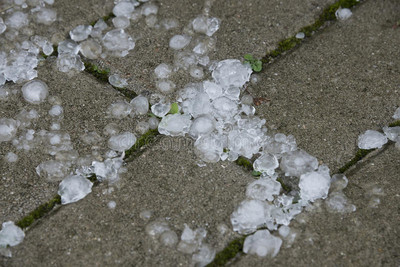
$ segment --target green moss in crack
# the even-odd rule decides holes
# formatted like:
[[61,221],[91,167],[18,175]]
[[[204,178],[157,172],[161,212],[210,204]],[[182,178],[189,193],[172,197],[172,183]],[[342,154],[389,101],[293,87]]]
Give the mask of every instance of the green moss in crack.
[[142,147],[153,142],[154,142],[155,138],[159,135],[159,133],[157,129],[153,129],[155,130],[150,130],[148,131],[137,139],[136,143],[129,149],[125,151],[125,155],[124,159],[125,161],[129,161],[133,159],[133,155],[139,152]]
[[222,266],[226,265],[229,261],[233,259],[238,253],[242,252],[243,248],[244,241],[246,237],[247,236],[242,236],[232,241],[221,251],[217,253],[213,261],[207,265],[207,267]]
[[16,223],[16,225],[23,229],[25,229],[34,223],[34,222],[50,212],[57,204],[61,205],[61,196],[57,195],[54,197],[46,203],[45,203],[41,205],[33,211],[23,218]]
[[135,92],[126,88],[121,88],[113,86],[113,88],[121,93],[126,97],[130,99],[132,99],[136,97],[138,95]]
[[393,127],[400,126],[400,120],[396,120],[398,121],[393,122],[388,125],[388,127]]
[[278,181],[281,185],[281,186],[286,193],[290,192],[291,191],[291,187],[285,184],[282,179],[281,177],[277,178],[276,181]]
[[371,152],[375,150],[376,149],[359,149],[356,153],[356,155],[347,163],[342,167],[340,168],[338,172],[340,173],[344,173],[346,171],[355,164],[366,156]]
[[84,61],[85,71],[89,73],[95,77],[100,81],[108,83],[108,78],[110,71],[109,69],[102,69],[96,65],[90,62],[86,61]]
[[248,159],[242,156],[241,156],[234,162],[240,166],[244,167],[246,170],[253,171],[253,166],[252,162]]

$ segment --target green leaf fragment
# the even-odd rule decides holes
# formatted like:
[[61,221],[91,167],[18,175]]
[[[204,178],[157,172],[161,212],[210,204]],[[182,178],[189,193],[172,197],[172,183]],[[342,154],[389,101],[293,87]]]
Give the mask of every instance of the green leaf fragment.
[[179,107],[177,103],[172,103],[171,106],[171,108],[169,112],[171,114],[175,114],[179,112]]

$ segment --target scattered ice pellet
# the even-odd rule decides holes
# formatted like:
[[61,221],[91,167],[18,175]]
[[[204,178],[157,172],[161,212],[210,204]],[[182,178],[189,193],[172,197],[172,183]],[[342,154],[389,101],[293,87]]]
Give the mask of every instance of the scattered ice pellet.
[[145,210],[141,212],[140,211],[139,217],[144,220],[148,220],[152,217],[153,213],[153,212],[149,210]]
[[299,177],[303,174],[317,169],[318,165],[318,160],[314,157],[310,155],[306,152],[302,150],[295,150],[297,151],[292,151],[288,153],[283,156],[280,164],[280,168],[284,171],[287,176],[294,176]]
[[60,183],[58,193],[61,197],[61,201],[63,205],[71,203],[78,201],[82,199],[88,194],[92,191],[91,189],[93,185],[94,184],[84,177],[80,175],[71,175],[67,177]]
[[133,110],[131,111],[135,114],[140,115],[144,115],[148,112],[149,108],[149,103],[147,98],[139,95],[140,96],[138,96],[131,100],[130,105],[131,103]]
[[119,157],[117,158],[109,158],[107,159],[103,162],[96,161],[92,162],[92,165],[97,178],[100,182],[106,181],[110,183],[114,183],[118,181],[120,177],[119,176],[119,175],[123,169],[122,167],[123,163],[123,160]]
[[341,192],[334,192],[329,195],[325,202],[327,209],[331,212],[344,213],[348,213],[353,212],[356,210],[356,206],[350,203],[350,202],[344,194],[344,193],[340,191]]
[[391,117],[397,120],[400,119],[400,107],[398,108],[397,108],[393,116]]
[[81,43],[80,44],[80,51],[84,57],[91,59],[96,59],[101,55],[102,51],[102,47],[96,40],[92,39],[88,39]]
[[396,142],[400,141],[400,126],[390,127],[385,127],[387,126],[383,127],[383,130],[387,138],[392,141]]
[[161,21],[161,25],[167,30],[174,29],[172,28],[177,28],[179,24],[177,20],[170,18],[166,18]]
[[251,199],[273,201],[274,199],[274,195],[279,195],[281,187],[281,184],[275,180],[271,178],[263,178],[256,180],[248,185],[246,191],[246,196]]
[[154,71],[157,78],[162,79],[168,79],[172,72],[172,67],[170,65],[163,63],[161,63],[156,67]]
[[383,134],[377,131],[372,130],[368,130],[361,134],[358,138],[358,147],[362,149],[371,149],[380,148],[385,144],[386,144],[388,140],[386,136]]
[[130,114],[132,110],[132,106],[128,103],[124,101],[118,101],[116,102],[111,104],[108,109],[107,112],[107,114],[111,117],[118,119],[121,119],[126,117]]
[[[129,35],[122,29],[115,29],[106,33],[102,39],[102,41],[104,46],[107,50],[112,52],[115,56],[123,57],[127,55],[130,50],[134,49],[135,45],[135,43],[130,35]],[[120,3],[124,3],[126,2],[122,2]]]
[[136,132],[137,132],[141,135],[145,134],[150,128],[149,123],[145,121],[142,121],[138,122],[135,128]]
[[129,18],[128,18],[124,16],[119,16],[114,18],[113,17],[112,21],[115,28],[120,29],[124,29],[130,26],[130,22]]
[[170,247],[174,247],[178,242],[178,238],[177,234],[173,231],[172,230],[168,230],[164,232],[163,232],[160,237],[160,242],[165,246]]
[[253,166],[255,171],[261,172],[265,172],[269,175],[275,174],[274,173],[276,168],[279,167],[279,163],[278,160],[275,155],[268,153],[264,153],[258,158],[254,161]]
[[158,117],[163,117],[170,111],[171,105],[170,103],[165,103],[159,102],[159,103],[152,105],[151,108],[152,113]]
[[24,240],[25,234],[23,230],[19,227],[15,225],[13,221],[7,221],[2,224],[2,228],[0,232],[0,247],[15,246],[19,244]]
[[348,181],[347,177],[343,174],[336,174],[332,176],[330,190],[332,192],[337,192],[341,191],[345,188],[347,187]]
[[91,34],[92,37],[97,38],[101,38],[102,33],[103,29],[104,31],[108,26],[104,21],[103,19],[99,19],[93,27]]
[[352,13],[350,9],[346,8],[342,8],[340,7],[335,13],[336,18],[339,20],[345,20],[351,17],[352,15]]
[[145,16],[154,15],[156,15],[158,11],[158,6],[152,3],[147,3],[142,6],[141,14]]
[[326,198],[329,190],[331,178],[329,174],[329,168],[322,164],[317,171],[314,171],[303,174],[300,177],[299,188],[300,186],[300,196],[302,200],[307,201],[313,202],[318,199],[322,198]]
[[247,254],[254,254],[260,257],[265,257],[268,255],[274,258],[278,253],[282,244],[282,240],[278,237],[272,236],[268,230],[259,230],[254,234],[247,237],[246,238],[243,245],[243,251]]
[[67,54],[59,54],[58,58],[57,59],[57,66],[59,71],[63,72],[78,71],[78,72],[82,71],[86,68],[85,67],[79,55]]
[[196,79],[200,79],[203,78],[204,74],[203,69],[201,67],[193,66],[192,66],[189,71],[190,75],[194,78]]
[[155,238],[159,238],[162,234],[163,233],[170,230],[170,228],[167,222],[163,221],[157,221],[159,220],[155,221],[154,221],[146,225],[145,230],[145,231],[150,237]]
[[5,21],[5,24],[10,28],[19,29],[23,27],[28,25],[29,22],[27,14],[20,11],[15,11],[17,12],[13,12]]
[[39,80],[34,80],[29,82],[28,82],[23,86],[21,90],[22,90],[23,96],[26,101],[32,104],[39,104],[43,102],[46,98],[48,95],[48,86],[43,82]]
[[159,122],[159,120],[158,119],[154,117],[150,117],[148,121],[149,127],[149,128],[153,130],[158,128]]
[[0,142],[9,141],[13,139],[17,132],[18,126],[18,122],[13,119],[5,118],[0,118]]
[[74,55],[78,54],[80,47],[75,41],[71,40],[64,40],[58,44],[57,52],[60,54],[74,54]]
[[173,49],[178,50],[182,49],[187,46],[190,42],[191,41],[191,37],[186,35],[176,35],[172,37],[169,42],[169,46]]
[[192,260],[195,264],[196,262],[196,266],[205,266],[213,261],[214,258],[216,253],[215,249],[210,246],[211,245],[206,244],[202,243],[204,244],[201,244],[197,251],[197,252],[192,255]]
[[128,1],[121,1],[115,5],[113,9],[113,13],[116,17],[121,16],[130,17],[135,8],[135,6],[132,2]]
[[199,117],[194,120],[191,126],[189,133],[189,135],[196,139],[200,136],[204,136],[210,133],[215,129],[216,125],[216,123],[215,119],[210,116],[205,115]]
[[55,10],[47,8],[41,7],[34,11],[34,14],[36,22],[42,24],[47,25],[51,25],[57,18],[57,14]]
[[265,226],[266,222],[270,216],[270,209],[269,205],[265,202],[260,200],[243,200],[239,205],[236,210],[232,213],[231,218],[231,222],[234,230],[241,234],[249,234],[254,232],[260,227]]
[[228,59],[218,62],[218,63],[215,69],[212,73],[212,77],[213,77],[215,81],[225,88],[229,88],[230,86],[237,87],[241,88],[244,84],[250,80],[250,76],[252,72],[251,67],[247,64],[242,64],[239,60],[233,59]]
[[300,39],[304,39],[305,37],[305,33],[304,32],[300,32],[296,34],[295,38]]
[[49,111],[49,115],[53,117],[57,117],[61,115],[62,115],[63,111],[63,108],[59,105],[54,105]]
[[93,28],[91,25],[79,25],[69,32],[71,39],[77,42],[83,41],[83,40],[87,39],[91,32]]
[[12,152],[8,152],[5,156],[6,157],[4,157],[7,162],[13,163],[18,161],[18,155]]
[[190,127],[192,123],[190,115],[175,114],[171,114],[166,116],[161,120],[161,121],[158,126],[158,129],[159,133],[166,135],[173,136],[183,136],[187,133],[189,132]]
[[107,207],[111,209],[115,209],[116,205],[116,202],[114,201],[110,201],[107,203]]
[[171,93],[176,87],[176,86],[172,81],[168,80],[159,80],[158,82],[157,80],[156,86],[159,91],[166,94],[169,93]]
[[122,152],[129,149],[130,148],[136,143],[136,139],[135,135],[129,132],[124,132],[124,133],[117,135],[111,137],[108,142],[108,147],[116,151],[120,151]]

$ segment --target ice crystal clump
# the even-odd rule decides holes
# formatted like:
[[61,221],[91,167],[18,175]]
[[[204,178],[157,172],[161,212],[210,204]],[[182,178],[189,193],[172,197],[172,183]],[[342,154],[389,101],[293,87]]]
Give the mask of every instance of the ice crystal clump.
[[126,56],[130,50],[134,49],[135,45],[135,43],[130,35],[129,35],[122,29],[116,29],[110,31],[105,34],[102,40],[104,47],[109,51],[113,53],[113,55],[117,56],[122,57]]
[[51,160],[43,162],[36,167],[36,172],[40,177],[44,177],[45,178],[49,181],[61,181],[64,177],[68,175],[70,171],[69,164],[66,162],[58,161],[54,160]]
[[46,25],[50,25],[56,20],[57,16],[57,14],[55,10],[47,8],[41,7],[38,8],[31,11],[32,12],[34,13],[34,17],[36,22],[42,24]]
[[126,79],[122,78],[117,74],[114,74],[109,76],[108,80],[110,84],[118,88],[123,88],[127,86],[128,84]]
[[18,161],[18,155],[12,152],[8,152],[4,157],[7,162],[13,163]]
[[322,198],[324,199],[327,197],[330,185],[331,178],[329,172],[329,168],[322,164],[317,171],[312,171],[301,175],[299,184],[300,192],[300,196],[303,201],[308,201],[313,202],[318,199]]
[[79,72],[84,70],[86,68],[85,67],[79,55],[69,54],[59,54],[58,58],[57,59],[57,66],[59,70],[59,71],[64,72],[77,71]]
[[158,82],[157,80],[156,86],[159,91],[166,94],[172,92],[176,87],[176,86],[172,81],[168,80],[159,80]]
[[130,22],[129,18],[128,18],[124,16],[119,16],[114,18],[113,17],[112,21],[115,28],[120,29],[124,29],[130,26]]
[[107,114],[111,117],[115,118],[120,119],[127,117],[131,112],[132,110],[132,106],[128,103],[124,101],[117,101],[119,102],[112,103],[109,107],[107,111]]
[[158,126],[158,129],[159,133],[166,135],[173,136],[183,136],[187,133],[188,133],[192,122],[190,116],[188,115],[176,114],[171,114],[166,116],[161,120],[161,121]]
[[282,240],[278,237],[272,236],[268,230],[259,230],[254,234],[247,237],[246,238],[243,245],[243,251],[247,254],[255,254],[261,257],[265,257],[268,255],[274,258],[278,253],[282,244]]
[[233,59],[229,59],[218,62],[215,70],[212,72],[212,76],[216,82],[220,84],[224,88],[229,88],[230,86],[237,87],[242,87],[245,83],[249,81],[252,70],[249,65],[242,64],[239,60]]
[[392,127],[385,127],[387,126],[383,127],[383,130],[385,134],[388,139],[395,142],[399,142],[400,140],[400,126]]
[[281,133],[277,133],[279,134],[275,134],[274,138],[268,142],[264,145],[264,151],[271,153],[280,158],[284,154],[293,151],[297,150],[297,146],[295,138],[291,135],[287,136]]
[[13,119],[7,118],[0,118],[0,142],[9,141],[13,139],[17,132],[18,126],[19,128],[19,123]]
[[274,173],[276,168],[279,167],[279,164],[277,159],[275,155],[267,153],[265,154],[263,154],[258,158],[254,161],[253,166],[255,171],[261,172],[265,172],[269,175],[275,174]]
[[120,2],[114,6],[113,10],[113,14],[117,17],[120,16],[124,16],[128,18],[130,17],[135,8],[135,6],[132,2],[128,1],[122,1]]
[[4,53],[4,58],[0,52],[0,58],[3,62],[7,62],[7,67],[2,71],[4,76],[5,80],[12,81],[15,83],[23,81],[28,81],[33,79],[37,76],[37,72],[35,69],[38,64],[37,53],[35,53],[39,51],[32,52],[21,50],[23,51],[11,51],[7,58]]
[[122,158],[118,157],[119,158],[113,158],[107,159],[103,162],[96,161],[92,162],[92,165],[97,178],[100,182],[102,182],[106,181],[110,183],[113,183],[119,180],[119,174],[120,174],[125,171],[122,167],[123,163],[123,162]]
[[372,130],[368,130],[362,134],[358,137],[358,147],[362,149],[369,149],[380,148],[385,144],[386,144],[388,140],[386,136],[383,134],[377,131]]
[[335,13],[336,18],[340,20],[345,20],[351,17],[352,15],[352,13],[350,9],[346,8],[339,8]]
[[28,25],[29,22],[27,14],[20,11],[17,11],[13,13],[5,20],[5,24],[10,28],[19,29],[23,27]]
[[164,117],[169,111],[171,107],[171,104],[169,103],[159,102],[159,103],[152,105],[151,108],[152,113],[158,117]]
[[71,175],[67,177],[60,183],[58,193],[61,197],[61,202],[63,205],[71,203],[76,202],[82,199],[92,191],[91,189],[93,185],[94,184],[84,177],[80,175]]
[[21,228],[17,226],[11,221],[7,221],[2,224],[2,228],[0,232],[0,248],[3,248],[9,246],[15,246],[21,243],[23,240],[25,236],[24,232]]
[[297,150],[286,153],[282,157],[282,159],[280,164],[280,168],[284,171],[287,176],[294,176],[299,177],[303,174],[307,172],[314,171],[318,166],[318,160],[314,157],[310,155],[306,152],[302,150]]
[[350,203],[350,202],[344,194],[343,192],[334,192],[329,195],[325,202],[328,211],[332,212],[343,213],[348,213],[353,212],[356,210],[356,206]]
[[177,50],[183,49],[185,47],[190,43],[191,39],[191,37],[186,35],[176,35],[172,37],[169,42],[169,45],[172,49]]
[[268,178],[262,178],[251,183],[247,186],[246,192],[246,196],[251,199],[273,201],[274,199],[274,195],[279,195],[281,188],[281,184],[275,180],[267,177]]
[[220,20],[217,18],[208,18],[205,16],[201,15],[196,18],[192,21],[193,30],[196,32],[206,34],[206,35],[211,37],[219,28],[220,24]]
[[203,115],[205,116],[200,116],[194,120],[191,126],[189,133],[189,135],[196,139],[200,136],[204,136],[210,133],[214,130],[216,126],[216,122],[215,119],[208,115]]
[[149,103],[147,98],[143,96],[138,96],[131,100],[130,105],[131,103],[133,110],[131,111],[135,114],[140,115],[144,115],[148,112],[149,108]]
[[136,143],[136,138],[134,134],[129,132],[124,132],[124,133],[117,135],[111,137],[108,142],[108,147],[113,150],[122,152],[129,149],[130,148]]
[[224,144],[223,139],[222,141],[221,137],[216,134],[208,134],[210,135],[201,136],[197,139],[194,145],[195,150],[195,154],[202,160],[205,162],[213,163],[218,162],[221,158],[222,153],[223,155]]
[[101,55],[102,51],[102,47],[98,42],[93,39],[88,39],[81,43],[80,44],[80,51],[84,57],[91,59],[96,59]]
[[23,96],[26,101],[32,104],[39,104],[43,102],[45,100],[48,95],[48,89],[47,85],[43,82],[39,80],[34,80],[27,83],[23,86],[21,90],[22,90]]
[[236,210],[232,213],[231,217],[231,221],[233,228],[233,230],[238,232],[241,234],[249,234],[254,232],[260,227],[264,226],[270,217],[270,206],[266,202],[259,200],[243,200],[239,205]]

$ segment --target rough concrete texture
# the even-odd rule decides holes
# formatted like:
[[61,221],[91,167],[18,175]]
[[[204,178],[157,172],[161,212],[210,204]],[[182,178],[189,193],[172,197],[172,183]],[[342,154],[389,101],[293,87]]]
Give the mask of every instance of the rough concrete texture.
[[392,27],[399,19],[400,6],[397,1],[368,1],[354,10],[353,16],[348,20],[335,23],[288,55],[269,66],[259,75],[260,80],[257,84],[248,86],[248,92],[255,97],[262,97],[271,100],[257,107],[257,113],[266,120],[269,127],[281,132],[295,136],[299,146],[315,156],[335,171],[354,156],[358,135],[368,129],[378,130],[392,121],[392,116],[400,102],[400,86],[399,82],[400,66],[396,62],[400,55],[398,47],[400,36],[398,29]]
[[[313,22],[322,9],[334,1],[326,0],[317,2],[308,0],[300,3],[291,0],[279,1],[272,0],[264,1],[254,0],[250,1],[213,1],[209,14],[222,20],[220,29],[212,36],[216,38],[216,51],[209,54],[211,60],[221,60],[229,58],[242,58],[244,54],[251,53],[256,57],[262,57],[267,51],[275,47],[280,40],[294,34],[303,27]],[[189,1],[180,0],[178,1],[159,1],[160,7],[157,15],[159,23],[165,18],[176,19],[179,23],[179,27],[167,31],[161,27],[157,29],[146,26],[144,19],[140,20],[125,30],[137,41],[135,47],[125,58],[115,58],[109,57],[98,63],[127,78],[130,84],[128,88],[140,94],[144,90],[156,92],[154,81],[154,68],[161,63],[173,64],[174,50],[169,47],[169,41],[172,36],[183,33],[183,28],[190,24],[192,20],[203,13],[204,0]],[[180,71],[173,75],[171,79],[177,86],[177,91],[188,83],[199,81],[189,76],[188,71]]]
[[[112,265],[116,264],[144,266],[190,266],[191,257],[179,252],[175,248],[165,248],[156,240],[152,240],[145,232],[146,225],[150,222],[161,219],[167,221],[171,228],[180,236],[186,222],[191,228],[204,227],[208,232],[205,242],[221,250],[226,243],[235,236],[229,226],[229,217],[232,210],[244,197],[243,191],[247,183],[254,179],[250,173],[233,163],[221,163],[211,164],[205,167],[198,167],[196,163],[197,159],[193,152],[193,143],[185,138],[175,138],[163,137],[139,157],[127,165],[128,170],[119,184],[109,186],[115,191],[108,193],[109,188],[105,183],[93,188],[93,192],[80,202],[62,207],[28,231],[24,242],[13,250],[14,258],[2,262],[11,266],[34,265],[77,265],[88,264],[92,266]],[[149,221],[141,219],[138,214],[145,210],[153,211],[153,215]],[[222,223],[228,226],[229,231],[222,236],[216,227]],[[106,206],[111,200],[116,202],[116,208],[112,210]]]
[[[248,255],[240,257],[232,266],[338,266],[398,266],[400,262],[400,245],[399,241],[400,229],[399,223],[400,211],[397,204],[400,200],[400,196],[397,189],[400,185],[400,176],[398,167],[400,166],[400,152],[393,144],[373,158],[367,161],[355,171],[348,175],[349,183],[344,192],[357,208],[356,212],[344,215],[327,212],[324,205],[306,214],[290,226],[298,232],[298,236],[291,248],[282,248],[279,254],[274,259],[263,259]],[[383,195],[378,189],[376,194],[372,193],[374,188],[379,188],[383,190]],[[380,200],[379,205],[374,205],[374,198]],[[304,219],[304,223],[298,223]]]
[[[190,264],[190,257],[162,246],[147,236],[143,228],[151,221],[164,218],[179,236],[186,222],[193,228],[204,227],[210,232],[205,241],[219,250],[237,235],[230,231],[225,235],[218,235],[217,224],[224,223],[230,228],[229,216],[235,207],[244,197],[245,185],[254,178],[239,167],[225,162],[198,168],[188,140],[162,137],[157,143],[127,165],[128,171],[110,194],[108,185],[102,184],[93,188],[93,192],[80,202],[58,208],[27,230],[24,242],[12,249],[13,258],[1,258],[1,264],[7,266],[42,265],[88,265],[186,266]],[[316,34],[297,49],[271,65],[259,75],[260,83],[249,86],[247,91],[254,96],[272,99],[269,104],[257,106],[257,113],[267,119],[268,126],[276,131],[294,135],[301,147],[335,170],[354,155],[358,134],[368,129],[378,129],[390,121],[395,109],[400,104],[398,79],[399,73],[398,59],[399,28],[393,27],[399,20],[399,5],[396,0],[374,1],[370,0],[355,9],[353,15],[349,20],[332,24],[321,33]],[[350,183],[345,193],[357,207],[357,212],[346,215],[330,214],[325,211],[323,202],[311,212],[301,215],[292,227],[300,233],[292,248],[282,248],[280,254],[272,260],[240,255],[234,265],[239,266],[255,266],[276,265],[280,266],[371,265],[397,266],[399,262],[399,234],[397,201],[399,152],[392,144],[388,149],[349,174]],[[238,58],[249,52],[259,57],[283,38],[312,22],[324,5],[333,2],[297,1],[252,1],[239,2],[215,1],[210,13],[222,19],[221,29],[217,34],[217,51],[211,56],[215,59]],[[109,104],[123,97],[108,85],[99,83],[90,75],[82,73],[70,77],[56,70],[51,58],[38,69],[40,78],[49,85],[50,93],[61,97],[65,113],[61,128],[69,133],[80,154],[91,153],[93,148],[83,144],[79,136],[86,131],[95,131],[101,135],[105,125],[115,120],[103,117]],[[137,46],[126,58],[118,59],[108,58],[100,63],[129,80],[131,89],[140,92],[146,90],[155,91],[152,74],[155,66],[162,62],[171,62],[173,54],[168,48],[169,37],[181,32],[182,27],[203,11],[203,1],[193,1],[189,4],[178,1],[160,2],[159,19],[176,17],[180,24],[179,28],[167,32],[146,28],[143,21],[128,30],[136,38]],[[33,170],[39,162],[50,158],[35,152],[27,155],[17,153],[21,160],[15,165],[5,163],[0,157],[0,220],[17,220],[54,195],[58,186],[39,179]],[[110,11],[110,1],[93,2],[65,1],[56,1],[63,21],[59,29],[64,35],[78,24],[88,23]],[[17,93],[15,101],[0,103],[0,116],[13,116],[26,106]],[[46,115],[51,105],[47,103],[37,108],[41,117],[34,126],[38,129],[48,129],[50,121]],[[374,185],[383,188],[384,194],[377,208],[370,207],[371,191]],[[172,78],[178,86],[190,82],[189,78],[178,73]],[[115,121],[125,130],[134,128],[135,120]],[[154,214],[150,221],[143,220],[138,216],[142,210],[152,210]],[[0,149],[1,155],[14,149],[11,145],[2,143]],[[106,206],[111,199],[118,205],[112,210]],[[7,85],[19,91],[21,85]]]
[[[101,84],[89,74],[81,73],[69,77],[53,68],[55,64],[51,58],[38,67],[39,79],[45,82],[49,88],[49,96],[46,102],[39,105],[28,104],[21,95],[21,85],[9,84],[5,85],[16,93],[0,105],[0,117],[13,118],[24,109],[28,111],[34,109],[38,112],[39,118],[32,121],[31,125],[25,129],[34,129],[36,134],[41,130],[49,131],[52,123],[58,121],[47,114],[53,105],[48,102],[51,97],[58,97],[64,110],[63,118],[59,121],[61,125],[61,131],[69,134],[74,148],[80,156],[91,155],[93,159],[102,160],[101,156],[106,150],[108,136],[103,133],[105,125],[115,121],[122,132],[134,129],[136,121],[130,118],[126,118],[118,121],[112,118],[107,118],[106,113],[109,105],[118,100],[124,100],[123,96],[107,84]],[[1,173],[0,188],[0,221],[12,220],[17,221],[35,208],[51,199],[57,192],[59,181],[50,181],[37,175],[35,169],[39,164],[45,161],[56,159],[43,151],[42,143],[28,151],[18,150],[9,142],[2,142],[0,148],[0,169]],[[83,143],[81,136],[86,133],[94,131],[103,139],[96,144],[90,145]],[[8,163],[3,157],[9,152],[15,152],[19,157],[19,161],[15,163]],[[17,136],[24,135],[27,130],[19,130]]]

